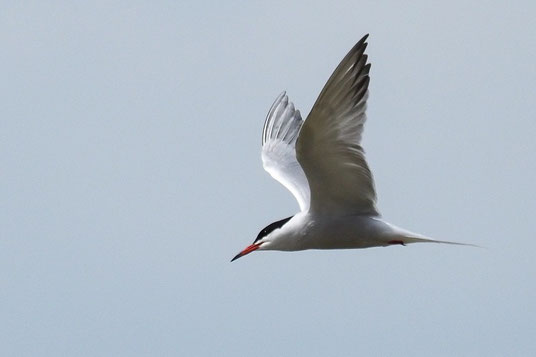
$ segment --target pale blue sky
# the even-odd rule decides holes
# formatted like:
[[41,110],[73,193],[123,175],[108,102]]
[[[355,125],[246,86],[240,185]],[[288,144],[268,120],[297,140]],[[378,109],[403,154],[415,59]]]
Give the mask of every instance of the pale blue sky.
[[[375,356],[526,356],[536,354],[536,265],[535,261],[536,163],[536,8],[533,1],[506,2],[490,1],[412,2],[412,6],[398,1],[270,2],[231,2],[115,1],[78,2],[4,1],[0,6],[0,67],[3,73],[0,90],[0,356]],[[376,180],[380,211],[390,222],[437,238],[479,244],[488,249],[435,245],[419,245],[362,250],[254,253],[231,264],[229,260],[269,223],[292,214],[299,208],[291,195],[263,171],[260,159],[260,138],[264,118],[275,97],[284,89],[305,117],[324,83],[343,56],[364,33],[370,33],[368,53],[372,64],[369,108],[364,143]]]

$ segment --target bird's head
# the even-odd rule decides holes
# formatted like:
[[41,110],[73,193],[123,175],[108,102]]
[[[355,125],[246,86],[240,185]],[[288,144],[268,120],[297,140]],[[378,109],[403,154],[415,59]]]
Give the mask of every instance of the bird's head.
[[287,218],[280,220],[270,224],[260,231],[256,238],[254,242],[239,253],[231,260],[231,262],[256,250],[261,249],[266,249],[269,244],[273,241],[274,235],[272,234],[275,230],[279,229],[292,218],[292,216]]

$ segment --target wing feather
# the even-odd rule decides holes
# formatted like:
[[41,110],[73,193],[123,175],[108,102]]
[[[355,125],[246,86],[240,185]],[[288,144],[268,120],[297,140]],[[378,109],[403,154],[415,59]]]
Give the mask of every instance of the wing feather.
[[303,171],[296,158],[295,144],[303,123],[300,113],[289,100],[285,92],[283,92],[277,98],[269,111],[263,127],[262,140],[262,159],[264,168],[272,177],[278,181],[294,195],[302,211],[309,209],[309,200],[310,194],[307,179]]
[[322,90],[302,128],[296,145],[297,159],[306,175],[310,189],[310,211],[329,213],[378,215],[376,204],[376,196],[372,174],[365,159],[365,153],[360,143],[366,118],[366,104],[368,92],[370,64],[366,64],[368,58],[365,53],[367,34],[355,45],[340,63]]

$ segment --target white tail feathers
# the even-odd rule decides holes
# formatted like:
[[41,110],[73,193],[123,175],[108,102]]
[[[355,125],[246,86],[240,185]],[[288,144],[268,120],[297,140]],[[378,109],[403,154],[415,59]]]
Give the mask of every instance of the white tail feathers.
[[455,245],[470,246],[474,247],[481,248],[480,246],[468,243],[464,243],[448,241],[438,240],[433,239],[422,236],[405,236],[401,240],[405,243],[403,244],[416,243],[437,243]]

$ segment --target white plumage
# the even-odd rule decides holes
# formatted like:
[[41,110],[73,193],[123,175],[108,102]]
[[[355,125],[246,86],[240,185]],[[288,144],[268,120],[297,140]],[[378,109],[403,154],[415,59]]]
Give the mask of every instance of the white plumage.
[[301,211],[305,211],[309,209],[310,193],[309,186],[306,176],[296,158],[295,144],[303,122],[299,111],[295,110],[294,105],[289,100],[284,91],[276,99],[269,112],[263,128],[262,145],[262,151],[261,155],[264,167],[267,172],[289,190],[295,197],[298,202]]

